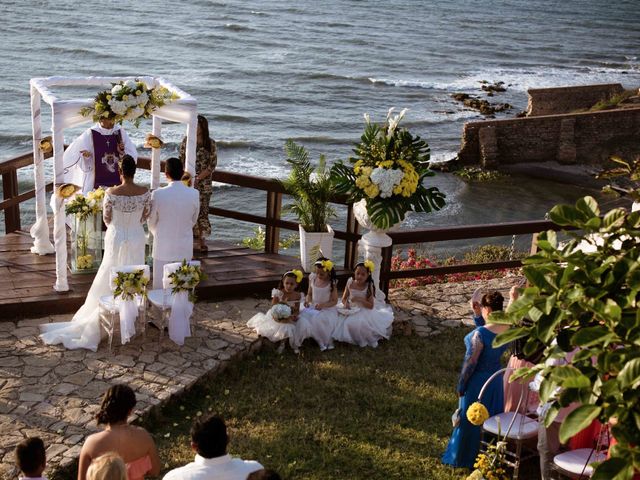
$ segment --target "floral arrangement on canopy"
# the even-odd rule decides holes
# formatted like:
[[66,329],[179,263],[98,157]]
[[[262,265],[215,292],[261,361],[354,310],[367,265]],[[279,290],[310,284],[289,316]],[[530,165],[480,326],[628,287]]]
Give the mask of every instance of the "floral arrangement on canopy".
[[142,118],[149,118],[156,109],[179,98],[175,93],[162,86],[157,86],[149,89],[143,81],[133,80],[128,80],[113,84],[111,89],[99,92],[96,96],[92,107],[84,107],[79,112],[84,116],[91,116],[93,120],[97,122],[102,118],[112,119],[117,123],[121,124],[126,120],[133,122],[137,128]]
[[[68,215],[74,215],[82,221],[91,215],[96,215],[100,213],[102,209],[102,203],[104,198],[105,190],[101,187],[98,188],[87,193],[87,195],[79,194],[65,204],[65,213]],[[59,190],[59,195],[63,198],[69,198],[68,192],[73,193],[78,187],[72,184],[64,184]]]
[[429,169],[430,149],[427,143],[418,136],[414,136],[405,128],[398,127],[407,110],[406,108],[393,117],[394,107],[388,111],[386,122],[382,124],[372,123],[368,114],[364,115],[366,123],[364,132],[354,150],[355,156],[348,159],[351,165],[338,162],[333,166],[331,173],[339,193],[347,194],[352,202],[365,201],[368,215],[375,226],[381,229],[387,229],[401,222],[408,211],[427,212],[441,209],[445,203],[445,194],[439,191],[437,187],[425,187],[425,178],[435,174]]
[[114,288],[113,293],[114,298],[121,298],[124,300],[133,300],[136,295],[141,295],[146,296],[146,287],[149,281],[145,274],[144,270],[137,270],[134,272],[117,272],[117,275],[112,278]]
[[206,275],[202,270],[200,266],[190,264],[183,260],[182,265],[169,275],[172,286],[172,294],[176,294],[185,291],[189,292],[189,301],[195,303],[196,299],[194,291],[199,282],[206,279]]

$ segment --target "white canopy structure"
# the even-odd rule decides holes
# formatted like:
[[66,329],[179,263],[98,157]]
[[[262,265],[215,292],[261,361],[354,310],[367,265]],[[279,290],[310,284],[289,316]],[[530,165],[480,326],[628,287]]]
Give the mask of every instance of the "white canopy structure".
[[[80,114],[80,108],[93,106],[94,99],[61,99],[52,94],[52,88],[69,86],[94,87],[98,90],[110,88],[111,84],[129,80],[143,81],[150,89],[161,85],[180,98],[152,112],[152,134],[161,138],[162,119],[187,124],[186,170],[194,176],[195,164],[197,122],[197,103],[195,98],[161,78],[145,76],[139,77],[57,77],[33,78],[30,82],[33,140],[34,170],[36,197],[36,221],[29,232],[35,240],[31,252],[41,255],[56,253],[56,282],[53,288],[58,292],[69,291],[67,275],[67,240],[63,199],[53,195],[51,203],[54,217],[53,235],[55,244],[50,243],[47,217],[44,166],[44,155],[40,148],[40,142],[42,138],[41,113],[42,99],[52,107],[52,122],[51,127],[53,143],[54,178],[54,188],[64,183],[63,164],[64,143],[63,130],[93,121],[90,117],[85,117]],[[151,159],[151,189],[158,188],[160,181],[160,149],[153,149]]]

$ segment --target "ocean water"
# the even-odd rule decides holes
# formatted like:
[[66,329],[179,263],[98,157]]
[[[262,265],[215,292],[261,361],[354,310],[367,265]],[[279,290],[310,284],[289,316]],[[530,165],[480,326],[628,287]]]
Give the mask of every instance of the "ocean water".
[[[280,177],[286,174],[283,144],[290,137],[308,148],[313,159],[324,153],[330,162],[347,158],[363,130],[363,112],[383,121],[389,107],[410,109],[403,124],[430,142],[433,160],[450,160],[458,149],[464,122],[484,118],[450,98],[455,91],[482,95],[480,80],[504,81],[508,91],[489,100],[514,104],[514,109],[501,117],[512,116],[526,107],[528,88],[612,82],[621,82],[626,88],[640,87],[640,11],[636,0],[605,2],[586,0],[490,0],[437,2],[420,0],[356,1],[186,1],[104,2],[0,0],[4,19],[0,28],[0,161],[31,149],[29,78],[42,76],[147,75],[163,76],[197,98],[200,112],[206,115],[219,148],[219,168],[261,176]],[[433,181],[447,194],[448,206],[436,214],[410,216],[403,228],[541,218],[554,203],[571,202],[585,190],[520,177],[487,185],[469,185],[450,175],[438,174]],[[264,195],[237,188],[221,187],[215,190],[213,203],[221,207],[264,212]],[[214,219],[215,237],[233,241],[251,232],[252,225]],[[172,155],[185,130],[181,125],[167,125],[162,135],[170,144],[164,155]],[[127,127],[135,142],[141,146],[150,123]],[[63,90],[59,96],[91,96],[93,92]],[[32,181],[30,171],[21,170],[22,190]],[[64,132],[67,143],[81,131],[77,129]],[[44,131],[51,119],[44,114]],[[29,224],[28,206],[23,213]]]

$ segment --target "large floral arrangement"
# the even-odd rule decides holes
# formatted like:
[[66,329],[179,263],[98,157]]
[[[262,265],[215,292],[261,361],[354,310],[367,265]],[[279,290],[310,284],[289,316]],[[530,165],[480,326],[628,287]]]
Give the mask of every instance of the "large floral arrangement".
[[405,113],[406,108],[393,117],[393,108],[388,111],[386,123],[381,125],[371,122],[369,116],[365,114],[366,127],[360,141],[354,149],[355,156],[349,159],[350,165],[339,162],[332,167],[332,176],[339,192],[348,194],[352,202],[366,200],[367,212],[373,224],[378,228],[387,229],[403,220],[408,211],[428,212],[442,208],[445,203],[445,195],[435,187],[425,187],[425,178],[434,175],[429,168],[430,150],[428,144],[418,136],[413,136],[407,129],[399,128],[399,124]]
[[168,276],[170,277],[172,284],[172,294],[174,294],[185,291],[189,292],[189,300],[195,303],[196,299],[194,290],[198,283],[207,278],[200,266],[190,264],[183,260],[182,265]]
[[149,118],[156,109],[180,97],[161,85],[149,89],[143,81],[135,80],[127,80],[112,84],[112,88],[98,93],[94,100],[94,105],[90,107],[84,107],[79,112],[84,116],[91,116],[96,122],[103,118],[112,119],[117,123],[122,124],[125,120],[132,121],[137,128],[142,118]]
[[121,298],[124,300],[132,300],[137,295],[146,295],[146,289],[149,279],[144,274],[144,270],[137,270],[134,272],[117,272],[117,275],[113,279],[114,290],[113,293],[114,298]]
[[[101,213],[105,190],[101,187],[100,187],[87,193],[87,195],[79,194],[75,196],[65,204],[65,213],[68,215],[76,215],[81,221],[92,215]],[[59,195],[63,198],[67,198],[64,189],[60,189]]]

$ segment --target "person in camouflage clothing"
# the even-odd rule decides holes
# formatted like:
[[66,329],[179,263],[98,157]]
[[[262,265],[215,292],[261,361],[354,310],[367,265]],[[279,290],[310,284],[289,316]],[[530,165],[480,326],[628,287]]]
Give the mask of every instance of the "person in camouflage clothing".
[[[194,228],[194,238],[198,238],[200,251],[206,252],[208,249],[206,242],[206,238],[211,234],[211,226],[208,213],[210,201],[213,189],[212,184],[212,176],[217,164],[217,150],[215,141],[210,137],[207,119],[203,115],[198,115],[197,139],[196,152],[196,160],[194,186],[199,192],[200,196],[200,209],[198,219]],[[181,143],[179,150],[179,157],[184,165],[186,153],[186,136]]]

